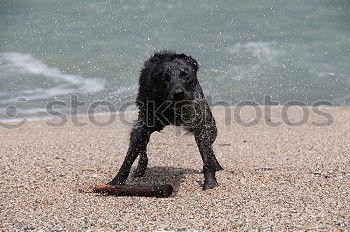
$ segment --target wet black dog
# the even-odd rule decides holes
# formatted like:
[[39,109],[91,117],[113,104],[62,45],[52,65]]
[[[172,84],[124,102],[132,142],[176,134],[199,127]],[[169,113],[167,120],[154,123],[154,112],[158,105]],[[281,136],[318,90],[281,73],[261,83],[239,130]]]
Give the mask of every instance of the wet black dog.
[[198,63],[191,57],[184,54],[179,54],[169,51],[163,51],[154,54],[149,60],[145,62],[144,67],[141,72],[139,83],[139,90],[137,100],[137,104],[139,111],[138,119],[131,133],[129,149],[122,165],[116,176],[109,184],[115,185],[124,184],[130,172],[131,167],[136,158],[139,156],[139,161],[133,177],[142,177],[145,173],[147,167],[148,161],[146,150],[150,137],[153,132],[162,130],[165,126],[170,125],[184,126],[187,130],[194,134],[203,162],[204,182],[204,189],[208,189],[215,188],[218,184],[214,173],[222,169],[215,156],[213,150],[212,145],[217,135],[217,131],[214,119],[197,78]]

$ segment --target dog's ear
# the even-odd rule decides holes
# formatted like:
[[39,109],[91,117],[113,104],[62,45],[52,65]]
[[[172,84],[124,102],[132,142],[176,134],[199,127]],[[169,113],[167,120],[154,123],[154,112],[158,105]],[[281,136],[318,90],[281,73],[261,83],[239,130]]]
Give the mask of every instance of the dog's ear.
[[198,71],[199,67],[198,63],[193,57],[189,56],[186,55],[182,53],[183,54],[178,55],[178,57],[184,59],[195,71],[196,72]]
[[159,64],[165,62],[170,61],[172,60],[175,53],[175,52],[168,50],[161,50],[163,51],[155,52],[154,54],[151,58],[150,56],[149,62],[151,62],[155,64]]
[[159,64],[163,62],[165,57],[165,55],[163,54],[155,53],[151,58],[150,56],[149,62],[156,64]]

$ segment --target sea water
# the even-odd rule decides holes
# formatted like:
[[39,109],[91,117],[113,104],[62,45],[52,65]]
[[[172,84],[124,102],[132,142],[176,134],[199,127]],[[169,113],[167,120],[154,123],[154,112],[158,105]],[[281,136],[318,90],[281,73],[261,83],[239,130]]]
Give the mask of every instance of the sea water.
[[265,105],[267,96],[273,101],[283,104],[290,101],[297,101],[309,104],[319,101],[326,101],[335,105],[350,104],[350,1],[340,0],[327,1],[323,0],[290,0],[200,1],[152,1],[148,0],[132,1],[121,1],[15,0],[0,0],[0,118],[16,115],[20,117],[45,114],[47,105],[53,101],[63,101],[61,108],[68,110],[73,96],[85,105],[80,107],[80,112],[84,112],[95,101],[105,101],[111,103],[117,111],[123,103],[133,101],[137,92],[139,74],[144,60],[157,50],[170,49],[193,56],[200,64],[198,78],[206,95],[212,102],[223,101],[233,105],[243,101],[250,101]]

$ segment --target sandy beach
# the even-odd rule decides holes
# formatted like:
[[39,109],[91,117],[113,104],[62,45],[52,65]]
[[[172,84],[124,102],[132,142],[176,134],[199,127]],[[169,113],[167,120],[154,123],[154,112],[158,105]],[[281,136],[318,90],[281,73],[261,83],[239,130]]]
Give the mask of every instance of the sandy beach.
[[[350,108],[345,107],[321,109],[332,116],[333,122],[328,126],[318,126],[314,124],[324,122],[326,117],[310,112],[310,117],[303,126],[290,126],[282,121],[281,107],[273,107],[271,119],[265,120],[264,116],[255,126],[244,126],[234,118],[234,108],[231,108],[231,119],[224,116],[224,109],[213,109],[218,128],[218,137],[214,145],[215,154],[225,170],[216,174],[220,187],[207,191],[202,190],[203,179],[201,159],[193,137],[180,128],[168,127],[160,133],[154,133],[148,146],[149,166],[145,177],[138,179],[129,178],[127,183],[160,184],[171,183],[175,188],[174,196],[167,198],[152,198],[104,196],[92,192],[94,185],[106,183],[115,175],[127,151],[130,127],[117,118],[113,124],[106,127],[99,127],[88,122],[88,118],[83,116],[78,119],[88,124],[81,126],[75,126],[70,122],[61,127],[48,126],[47,122],[53,120],[40,120],[28,122],[18,129],[0,129],[0,230],[93,230],[98,229],[106,231],[119,230],[202,230],[210,231],[225,230],[301,230],[350,230]],[[300,121],[301,111],[299,107],[288,110],[288,120]],[[250,122],[255,116],[254,111],[246,109],[241,112],[242,121]],[[269,122],[282,122],[278,125],[272,127]],[[107,116],[99,116],[98,120],[105,121]],[[135,114],[130,114],[127,118],[134,118]]]

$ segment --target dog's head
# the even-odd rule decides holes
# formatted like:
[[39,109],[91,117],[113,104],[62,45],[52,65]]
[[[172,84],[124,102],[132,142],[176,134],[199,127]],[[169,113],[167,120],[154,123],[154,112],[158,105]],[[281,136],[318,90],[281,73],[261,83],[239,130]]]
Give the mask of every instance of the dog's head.
[[153,70],[152,75],[154,85],[156,86],[155,93],[165,101],[169,101],[175,104],[182,102],[190,101],[194,99],[194,91],[196,86],[198,82],[197,77],[198,65],[197,61],[193,58],[184,54],[179,54],[164,52],[166,53],[156,53],[150,61],[155,61],[156,65]]

